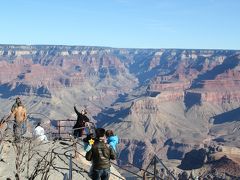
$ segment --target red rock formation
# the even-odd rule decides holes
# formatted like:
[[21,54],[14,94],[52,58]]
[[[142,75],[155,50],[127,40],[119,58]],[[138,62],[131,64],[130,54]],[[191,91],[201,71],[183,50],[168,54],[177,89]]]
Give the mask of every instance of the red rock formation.
[[187,94],[191,94],[191,97],[198,97],[198,102],[200,103],[205,102],[222,103],[240,102],[240,92],[236,90],[234,91],[225,90],[215,91],[206,91],[202,90],[200,91],[187,91]]
[[[131,104],[130,111],[124,111],[119,113],[119,115],[105,122],[105,116],[98,116],[98,121],[103,121],[103,125],[111,125],[111,121],[118,122],[130,118],[131,125],[123,126],[123,130],[130,132],[127,140],[130,144],[125,150],[129,152],[128,159],[137,163],[144,164],[142,157],[147,157],[148,153],[155,148],[158,152],[160,146],[169,138],[173,138],[178,139],[180,143],[186,139],[190,142],[200,139],[207,133],[206,126],[207,119],[204,115],[204,110],[201,111],[201,102],[222,103],[240,102],[240,96],[239,90],[240,82],[240,75],[238,62],[240,58],[238,55],[240,51],[214,50],[185,50],[175,49],[171,50],[163,49],[158,50],[152,49],[121,49],[94,47],[60,46],[1,46],[0,49],[0,96],[11,97],[19,94],[42,96],[46,94],[50,95],[59,93],[58,97],[53,98],[53,101],[59,103],[54,112],[49,111],[48,113],[56,115],[62,107],[63,115],[68,114],[66,107],[58,105],[67,95],[69,100],[68,105],[74,100],[79,101],[83,104],[90,101],[92,109],[95,107],[96,114],[108,107],[114,108],[117,103],[122,103],[127,106]],[[188,116],[184,104],[190,104],[189,108],[195,105],[200,105],[192,109],[193,113]],[[132,135],[135,131],[137,126],[141,130],[136,137]],[[160,144],[158,144],[152,145],[152,139]],[[120,98],[121,94],[126,94],[126,97]],[[153,98],[152,92],[156,92]],[[130,154],[132,150],[135,154]],[[42,109],[46,110],[45,105]],[[136,159],[140,159],[138,163]]]
[[161,83],[152,83],[149,88],[149,91],[155,91],[159,92],[166,91],[183,90],[188,89],[190,86],[190,82],[163,82]]
[[212,167],[218,171],[219,172],[223,173],[227,173],[227,174],[232,176],[239,177],[240,175],[240,164],[235,162],[234,160],[230,159],[226,156],[223,156],[222,158],[212,163]]

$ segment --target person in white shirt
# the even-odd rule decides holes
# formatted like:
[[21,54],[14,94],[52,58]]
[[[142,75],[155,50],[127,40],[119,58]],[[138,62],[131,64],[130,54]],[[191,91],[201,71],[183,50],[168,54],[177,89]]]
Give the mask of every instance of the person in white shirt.
[[41,128],[41,123],[39,122],[35,128],[34,131],[34,137],[39,140],[42,141],[48,141],[46,135],[45,136],[45,132],[43,128],[42,126]]

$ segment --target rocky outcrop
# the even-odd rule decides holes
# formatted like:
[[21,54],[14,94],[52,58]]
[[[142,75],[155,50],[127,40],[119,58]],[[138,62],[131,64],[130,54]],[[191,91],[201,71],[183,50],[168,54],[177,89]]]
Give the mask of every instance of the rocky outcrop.
[[[4,91],[3,97],[8,97],[14,95],[14,93],[19,94],[29,95],[33,94],[46,97],[62,88],[76,88],[80,86],[88,84],[90,89],[96,89],[101,95],[97,96],[89,93],[89,100],[105,99],[105,97],[116,97],[121,93],[125,91],[129,91],[131,87],[121,84],[124,81],[133,85],[138,81],[132,76],[127,73],[127,69],[118,57],[113,55],[110,48],[98,48],[78,47],[56,46],[0,46],[0,51],[2,55],[0,57],[0,82]],[[7,87],[12,87],[8,90],[13,91],[12,93],[7,93]],[[112,86],[113,88],[107,88],[107,86]]]
[[[3,141],[0,145],[0,173],[1,179],[15,179],[17,172],[20,179],[47,179],[52,180],[59,179],[64,179],[66,175],[69,175],[69,156],[73,154],[72,163],[72,179],[84,179],[89,180],[91,179],[88,173],[90,173],[91,163],[85,159],[85,153],[82,146],[77,146],[77,153],[71,148],[67,147],[72,143],[69,141],[57,141],[39,142],[35,139],[32,139],[27,142],[22,140],[21,144],[22,145],[18,147],[13,143],[7,141]],[[111,166],[110,171],[110,179],[117,180],[121,179],[125,179],[118,171],[115,167]],[[20,170],[16,171],[18,167]],[[49,167],[48,171],[45,170]],[[45,174],[47,174],[47,178],[46,178]],[[81,166],[78,165],[81,164]]]
[[186,156],[185,152],[186,153],[194,147],[190,144],[186,144],[177,142],[175,142],[171,139],[167,140],[164,144],[164,146],[168,147],[167,154],[168,159],[183,159],[185,158],[184,155]]
[[239,95],[238,90],[240,87],[240,78],[239,73],[240,73],[237,69],[233,70],[226,69],[225,73],[215,75],[215,78],[212,80],[201,80],[195,85],[199,88],[193,88],[189,90],[186,91],[186,99],[190,98],[192,99],[196,99],[197,104],[204,102],[220,103],[224,103],[239,102]]
[[[240,102],[240,95],[238,91],[240,84],[240,73],[239,69],[240,51],[226,50],[194,50],[172,49],[132,49],[101,47],[63,46],[52,46],[0,45],[0,84],[1,110],[3,114],[7,113],[10,105],[6,100],[13,98],[17,95],[27,96],[28,105],[36,104],[34,111],[40,111],[52,118],[59,117],[67,117],[73,113],[72,105],[77,102],[80,106],[89,108],[93,112],[91,115],[98,125],[114,129],[125,139],[124,144],[129,144],[122,151],[128,153],[127,157],[122,154],[121,159],[125,158],[136,164],[145,165],[146,163],[143,159],[151,152],[162,156],[181,159],[187,151],[195,145],[199,145],[207,137],[209,129],[209,119],[234,108]],[[168,139],[174,139],[172,144],[163,146]],[[35,98],[43,103],[35,103]],[[45,105],[45,101],[49,104],[52,109]]]
[[195,149],[191,151],[187,153],[186,153],[182,161],[181,160],[181,165],[179,166],[181,169],[188,170],[196,169],[201,168],[204,164],[205,163],[207,162],[207,153],[205,149],[202,149],[196,150]]
[[190,82],[158,82],[160,83],[152,82],[154,83],[150,84],[149,91],[157,91],[161,92],[163,91],[167,91],[182,90],[182,91],[189,88],[190,86]]
[[212,163],[212,166],[214,170],[215,168],[218,172],[222,173],[226,173],[229,176],[233,178],[233,179],[240,176],[240,164],[238,163],[237,163],[231,159],[230,160],[227,156],[223,156],[222,158]]
[[42,97],[46,97],[50,98],[51,97],[51,93],[50,92],[46,87],[42,86],[30,86],[30,85],[18,82],[14,84],[4,84],[0,85],[0,90],[3,92],[5,92],[4,95],[1,96],[4,98],[8,98],[12,96],[17,96],[22,95],[31,96],[33,95]]
[[[152,92],[175,91],[184,91],[190,89],[196,93],[200,93],[193,88],[197,85],[192,86],[192,82],[201,87],[200,92],[202,101],[221,101],[221,99],[226,99],[222,92],[214,95],[214,90],[220,87],[230,89],[227,94],[234,99],[237,99],[231,91],[238,88],[239,84],[239,72],[237,69],[237,64],[231,63],[229,59],[237,61],[239,52],[235,51],[193,50],[165,50],[167,49],[155,50],[119,49],[95,47],[61,46],[24,46],[2,45],[0,48],[0,68],[1,72],[0,83],[10,83],[14,81],[24,80],[26,85],[37,86],[43,86],[49,90],[53,88],[74,87],[91,78],[94,82],[104,79],[110,79],[121,78],[130,79],[129,72],[138,79],[140,83],[149,82],[148,91]],[[217,73],[213,79],[206,79],[205,75],[211,74]],[[121,85],[122,89],[127,85]],[[172,96],[168,98],[172,101]],[[137,82],[132,76],[133,81]],[[14,73],[11,72],[14,68]],[[224,72],[224,65],[226,67]]]
[[220,91],[203,91],[205,90],[197,91],[186,91],[186,95],[185,97],[186,101],[194,102],[192,103],[194,104],[200,104],[204,102],[209,102],[218,103],[222,104],[223,103],[240,102],[240,93],[236,90],[221,90],[220,88]]

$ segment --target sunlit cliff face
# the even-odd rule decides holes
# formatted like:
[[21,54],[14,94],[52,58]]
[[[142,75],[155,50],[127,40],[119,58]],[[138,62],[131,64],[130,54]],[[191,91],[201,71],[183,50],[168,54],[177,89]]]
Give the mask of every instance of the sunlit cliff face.
[[[164,157],[182,159],[185,152],[196,146],[202,146],[208,137],[209,132],[213,132],[214,139],[221,135],[227,135],[228,128],[222,124],[222,132],[218,128],[219,124],[213,124],[208,121],[223,114],[238,108],[240,99],[240,95],[238,91],[240,87],[240,80],[239,51],[217,50],[191,50],[169,49],[125,49],[94,47],[62,46],[14,46],[0,45],[0,104],[2,114],[8,113],[11,102],[19,95],[30,112],[40,112],[54,119],[61,119],[74,118],[73,105],[78,103],[79,109],[87,109],[88,115],[97,125],[112,129],[122,138],[120,150],[128,156],[119,156],[140,165],[147,163],[145,157],[155,154]],[[226,118],[223,122],[227,122]]]

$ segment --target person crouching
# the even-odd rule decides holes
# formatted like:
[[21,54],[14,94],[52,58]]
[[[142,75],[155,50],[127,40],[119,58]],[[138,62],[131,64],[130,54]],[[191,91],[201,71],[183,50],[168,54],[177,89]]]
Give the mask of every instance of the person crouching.
[[41,128],[41,123],[39,122],[35,128],[34,131],[34,136],[37,140],[42,141],[46,141],[44,142],[48,141],[46,135],[45,136],[45,132],[43,128],[42,126]]

